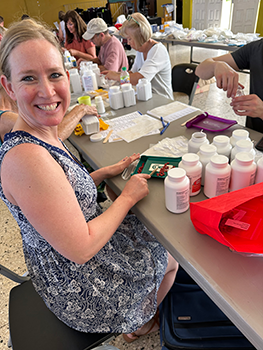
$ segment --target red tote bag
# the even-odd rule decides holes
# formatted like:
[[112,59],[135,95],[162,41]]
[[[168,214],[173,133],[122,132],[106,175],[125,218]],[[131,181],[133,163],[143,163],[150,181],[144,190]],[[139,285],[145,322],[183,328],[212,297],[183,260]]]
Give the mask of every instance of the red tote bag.
[[192,222],[195,228],[199,233],[208,235],[223,244],[238,252],[257,254],[263,254],[263,183],[260,183],[235,191],[196,203],[190,203],[190,214]]

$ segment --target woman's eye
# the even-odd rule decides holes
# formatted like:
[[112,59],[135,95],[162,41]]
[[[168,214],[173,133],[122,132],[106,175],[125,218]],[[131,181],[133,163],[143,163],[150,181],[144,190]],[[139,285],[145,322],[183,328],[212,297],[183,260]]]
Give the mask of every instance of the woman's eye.
[[62,76],[62,74],[58,73],[53,73],[52,75],[51,73],[51,78],[54,79],[58,78]]
[[27,76],[21,79],[24,81],[32,81],[35,79],[31,76]]

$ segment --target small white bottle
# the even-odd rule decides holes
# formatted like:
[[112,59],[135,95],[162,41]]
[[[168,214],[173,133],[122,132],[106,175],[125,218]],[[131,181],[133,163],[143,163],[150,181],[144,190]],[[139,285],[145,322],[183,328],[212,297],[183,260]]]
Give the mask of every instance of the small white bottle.
[[63,55],[64,59],[64,63],[68,63],[71,62],[71,55],[69,51],[67,50],[65,50]]
[[79,73],[81,77],[82,77],[84,73],[86,70],[90,70],[91,69],[92,71],[92,61],[81,61],[80,64]]
[[257,164],[257,168],[255,180],[255,184],[257,184],[261,182],[263,182],[263,157],[262,157],[258,159]]
[[166,207],[170,212],[175,213],[182,213],[188,210],[189,206],[189,180],[184,169],[180,168],[171,168],[168,172],[166,177],[164,181],[165,191],[165,203]]
[[70,78],[70,82],[72,87],[73,93],[81,93],[82,91],[82,87],[80,77],[77,69],[75,68],[76,69],[71,69],[69,70]]
[[247,139],[250,140],[249,136],[249,132],[247,130],[243,129],[237,129],[232,132],[232,136],[230,138],[230,142],[232,146],[233,147],[234,147],[237,141],[242,139],[245,140]]
[[213,140],[212,144],[216,146],[217,150],[217,153],[221,155],[224,155],[229,158],[231,153],[232,147],[230,143],[230,139],[228,136],[222,135],[218,135],[214,137]]
[[240,152],[247,152],[251,153],[254,158],[256,153],[253,147],[253,142],[248,139],[244,140],[243,139],[237,141],[235,147],[232,149],[231,154],[231,163],[235,158],[236,154]]
[[96,96],[95,98],[95,102],[98,113],[101,114],[105,113],[105,108],[104,103],[101,96]]
[[77,67],[77,62],[75,57],[73,56],[71,56],[70,61],[72,67]]
[[205,180],[205,170],[206,166],[209,162],[212,156],[217,154],[217,147],[211,144],[202,144],[197,154],[202,165],[202,173],[201,184],[203,187]]
[[121,89],[120,91],[120,86],[111,86],[109,90],[109,100],[110,106],[111,108],[116,110],[124,107],[123,95]]
[[93,91],[98,89],[96,76],[94,72],[90,69],[86,70],[85,70],[82,76],[82,80],[84,91]]
[[202,165],[200,161],[199,162],[199,157],[197,154],[193,153],[187,153],[182,156],[182,158],[181,162],[179,162],[178,166],[179,168],[183,168],[186,172],[186,174],[190,181],[190,188],[189,192],[190,196],[194,196],[198,194],[201,190],[201,185]]
[[135,105],[136,103],[135,92],[130,83],[126,83],[121,85],[121,89],[123,94],[124,104],[125,107],[129,107]]
[[136,84],[137,99],[139,100],[146,101],[152,98],[152,91],[151,82],[150,82],[146,79],[139,79],[137,86]]
[[238,153],[237,153],[235,158],[231,163],[231,177],[229,190],[232,191],[238,190],[249,186],[254,184],[256,171],[257,166],[252,155],[250,153],[246,152],[240,152]]
[[98,66],[98,64],[94,63],[90,66],[92,67],[92,71],[95,73],[97,81],[97,86],[99,87],[101,85],[100,74],[100,70]]
[[202,130],[201,132],[197,132],[193,133],[191,138],[188,143],[188,153],[197,153],[199,150],[201,145],[204,144],[209,144],[209,142],[206,135]]
[[209,198],[224,194],[228,192],[231,172],[231,167],[228,163],[228,158],[223,155],[214,155],[210,160],[206,167],[205,173],[204,194]]
[[126,67],[122,67],[120,75],[120,82],[121,86],[123,84],[130,83],[130,79],[129,72],[128,72]]

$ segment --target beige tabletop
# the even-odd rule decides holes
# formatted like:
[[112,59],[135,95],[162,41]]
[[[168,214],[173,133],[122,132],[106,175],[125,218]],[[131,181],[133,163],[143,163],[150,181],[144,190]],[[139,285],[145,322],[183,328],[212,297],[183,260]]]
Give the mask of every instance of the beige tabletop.
[[[208,236],[199,234],[194,228],[190,218],[189,210],[182,214],[172,214],[165,208],[163,179],[152,178],[148,181],[150,194],[136,205],[133,210],[138,217],[176,259],[189,274],[232,321],[257,349],[263,350],[263,258],[249,258],[233,252]],[[142,153],[151,146],[164,138],[184,135],[189,139],[197,129],[181,127],[181,123],[196,113],[194,113],[173,122],[162,136],[158,134],[144,137],[130,143],[124,141],[104,144],[102,142],[92,143],[86,135],[80,137],[72,135],[69,140],[77,148],[84,158],[96,169],[113,163],[134,152]],[[172,102],[160,96],[154,96],[151,100],[144,102],[138,102],[135,106],[116,111],[118,116],[138,110],[143,113],[155,107]],[[119,194],[124,187],[125,182],[120,175],[106,182]],[[261,137],[260,133],[250,130],[250,137],[256,141]],[[197,197],[191,197],[191,201],[203,201],[205,197],[202,192]],[[241,128],[236,124],[223,133],[230,136],[235,128]],[[211,140],[215,134],[210,132],[207,137]]]

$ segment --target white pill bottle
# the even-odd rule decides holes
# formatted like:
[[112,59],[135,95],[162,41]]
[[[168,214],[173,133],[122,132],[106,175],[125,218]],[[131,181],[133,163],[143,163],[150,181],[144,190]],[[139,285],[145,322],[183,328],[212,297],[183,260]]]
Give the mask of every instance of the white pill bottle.
[[214,137],[213,140],[212,144],[216,146],[217,150],[217,153],[221,155],[224,155],[229,158],[232,149],[232,145],[230,143],[230,139],[228,136],[222,135],[218,135]]
[[235,158],[231,163],[231,175],[230,186],[229,190],[232,191],[238,190],[249,186],[254,184],[255,180],[256,170],[257,166],[255,162],[254,163],[254,158],[252,154],[248,152],[240,152],[236,154]]
[[256,153],[253,147],[253,143],[251,140],[247,139],[243,140],[243,139],[237,141],[234,148],[232,149],[231,154],[231,163],[235,158],[236,154],[240,152],[247,152],[251,153],[254,158],[255,158]]
[[263,157],[262,157],[258,159],[257,164],[257,168],[255,180],[255,184],[257,184],[261,182],[263,182]]
[[245,140],[250,140],[249,136],[249,132],[247,130],[243,129],[237,129],[232,132],[232,136],[230,138],[230,142],[233,148],[235,146],[236,142],[242,139]]
[[182,160],[178,165],[179,168],[183,168],[186,172],[186,174],[190,181],[190,193],[189,191],[190,196],[194,196],[198,194],[201,190],[201,183],[202,169],[202,165],[197,154],[193,153],[187,153],[182,156]]
[[209,140],[207,139],[207,135],[202,131],[200,132],[196,132],[192,134],[191,138],[188,143],[188,153],[197,153],[199,150],[201,145],[205,144],[209,144]]
[[175,213],[182,213],[188,210],[189,206],[189,180],[184,169],[180,168],[171,168],[168,172],[166,177],[164,181],[165,193],[165,203],[166,207],[170,212]]
[[231,171],[231,167],[228,163],[228,158],[223,155],[214,155],[210,160],[206,167],[205,173],[204,194],[209,198],[211,198],[228,192],[230,180]]
[[217,153],[217,147],[211,144],[203,144],[200,148],[197,154],[202,165],[202,171],[201,184],[203,187],[205,180],[205,170],[206,166],[209,162],[212,156],[216,155]]

